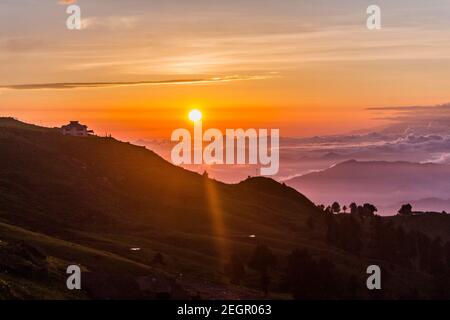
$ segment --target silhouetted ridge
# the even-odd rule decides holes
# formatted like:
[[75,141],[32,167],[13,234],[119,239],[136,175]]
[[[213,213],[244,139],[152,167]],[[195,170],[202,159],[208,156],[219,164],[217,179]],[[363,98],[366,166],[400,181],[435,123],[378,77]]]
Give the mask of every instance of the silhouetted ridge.
[[34,124],[30,124],[20,121],[15,118],[11,117],[0,117],[0,128],[20,129],[37,130],[52,130],[52,129],[35,125]]
[[245,180],[237,184],[242,187],[251,189],[255,192],[268,194],[290,199],[301,202],[302,204],[307,206],[309,210],[316,211],[316,205],[295,189],[284,184],[267,177],[250,177]]

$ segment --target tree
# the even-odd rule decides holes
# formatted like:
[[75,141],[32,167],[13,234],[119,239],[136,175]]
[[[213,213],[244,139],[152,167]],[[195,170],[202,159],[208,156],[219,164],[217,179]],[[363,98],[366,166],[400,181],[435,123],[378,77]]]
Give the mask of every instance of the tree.
[[350,212],[352,215],[356,215],[357,213],[357,209],[358,207],[356,203],[352,202],[349,207],[350,207]]
[[336,213],[340,213],[341,209],[340,204],[338,202],[334,202],[331,207],[332,211],[332,212]]
[[374,216],[375,212],[377,212],[378,211],[376,207],[373,205],[369,203],[365,203],[363,206],[363,215],[366,216]]
[[276,266],[276,258],[269,247],[265,246],[267,245],[258,244],[253,254],[249,263],[249,267],[261,273],[261,288],[267,297],[269,290],[269,286],[270,282],[269,271]]
[[347,207],[347,206],[344,205],[342,209],[345,214],[348,208]]
[[404,204],[404,206],[403,204],[398,212],[398,214],[403,215],[411,215],[412,213],[412,208],[411,204]]

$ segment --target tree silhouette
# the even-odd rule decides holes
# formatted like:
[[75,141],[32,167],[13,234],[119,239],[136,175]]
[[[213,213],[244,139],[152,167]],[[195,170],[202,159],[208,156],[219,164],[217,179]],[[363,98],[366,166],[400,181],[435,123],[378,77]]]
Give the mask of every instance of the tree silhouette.
[[357,213],[357,209],[358,207],[356,203],[352,202],[349,206],[350,208],[350,212],[352,215],[356,215]]
[[276,257],[272,252],[270,248],[262,244],[258,244],[253,254],[249,263],[249,267],[261,273],[261,288],[267,297],[269,290],[269,286],[270,282],[269,271],[276,266]]
[[325,211],[325,206],[322,204],[318,205],[317,204],[317,208],[322,211]]
[[365,203],[363,206],[363,215],[366,216],[374,216],[375,212],[379,211],[378,210],[375,206],[369,203]]
[[344,205],[342,209],[345,214],[347,210],[348,209],[346,205]]
[[411,215],[412,213],[412,208],[411,204],[405,204],[403,205],[402,205],[398,212],[398,214],[403,215]]
[[334,202],[331,207],[332,211],[332,212],[336,213],[340,213],[341,209],[340,204],[338,202]]

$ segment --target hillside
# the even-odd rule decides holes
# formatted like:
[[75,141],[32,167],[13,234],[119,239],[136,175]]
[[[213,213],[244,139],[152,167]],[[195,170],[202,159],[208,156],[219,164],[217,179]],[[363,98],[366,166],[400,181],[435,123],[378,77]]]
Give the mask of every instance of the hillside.
[[440,238],[443,242],[450,241],[450,215],[441,213],[429,212],[406,217],[397,215],[397,216],[389,218],[397,224],[402,226],[407,230],[421,232],[430,236],[433,238]]
[[[0,124],[0,292],[0,298],[84,299],[89,298],[217,298],[232,299],[261,298],[258,272],[247,266],[242,283],[231,283],[227,265],[233,254],[238,254],[246,264],[259,243],[269,247],[278,261],[272,272],[272,298],[290,298],[292,291],[285,283],[285,271],[289,260],[287,256],[297,248],[308,250],[314,259],[331,263],[338,283],[331,282],[334,289],[356,279],[359,284],[351,293],[332,290],[319,290],[316,297],[329,298],[355,297],[370,298],[371,294],[364,289],[366,265],[375,262],[383,264],[390,275],[383,297],[390,298],[408,297],[416,286],[420,288],[424,297],[431,296],[432,285],[422,285],[434,277],[429,269],[417,269],[410,264],[377,255],[371,248],[373,224],[377,221],[364,218],[329,216],[296,190],[267,178],[250,178],[238,184],[227,185],[172,165],[149,150],[110,138],[92,137],[82,138],[63,136],[56,130],[27,125],[11,119],[1,119]],[[79,293],[65,290],[65,268],[70,264],[80,264],[84,271],[83,290]],[[350,218],[357,221],[363,248],[357,253],[343,242],[342,237],[355,234],[345,229]],[[330,221],[337,222],[336,240],[329,239]],[[319,281],[328,279],[318,275]]]
[[[54,237],[58,239],[109,251],[140,261],[150,261],[155,253],[161,251],[181,265],[174,272],[191,272],[198,269],[207,274],[214,280],[220,280],[224,271],[216,269],[229,255],[235,245],[249,251],[256,239],[248,237],[253,234],[267,242],[275,249],[285,253],[292,246],[297,231],[304,222],[307,213],[316,211],[315,206],[296,191],[265,178],[254,178],[236,185],[225,185],[169,164],[151,151],[110,138],[90,137],[85,139],[63,136],[57,131],[28,125],[9,119],[0,121],[0,219],[3,223]],[[129,251],[133,247],[142,248],[138,253]]]

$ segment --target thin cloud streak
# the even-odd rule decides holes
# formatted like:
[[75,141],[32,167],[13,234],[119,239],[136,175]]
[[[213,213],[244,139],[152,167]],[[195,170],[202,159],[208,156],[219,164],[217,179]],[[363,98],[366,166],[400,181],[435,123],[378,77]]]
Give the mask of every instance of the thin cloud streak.
[[237,75],[235,76],[216,77],[200,79],[179,79],[165,80],[143,81],[121,82],[74,82],[52,83],[25,84],[7,85],[0,85],[0,89],[7,90],[28,90],[51,89],[66,89],[89,88],[103,88],[112,87],[135,86],[160,85],[175,85],[190,84],[213,83],[231,82],[238,81],[261,80],[270,78],[273,76],[265,75],[261,75],[241,76]]
[[404,111],[406,112],[411,111],[424,110],[428,110],[431,108],[436,108],[433,110],[440,109],[446,109],[450,108],[450,103],[446,103],[444,104],[425,106],[396,106],[376,107],[370,107],[366,108],[366,110],[371,111]]

